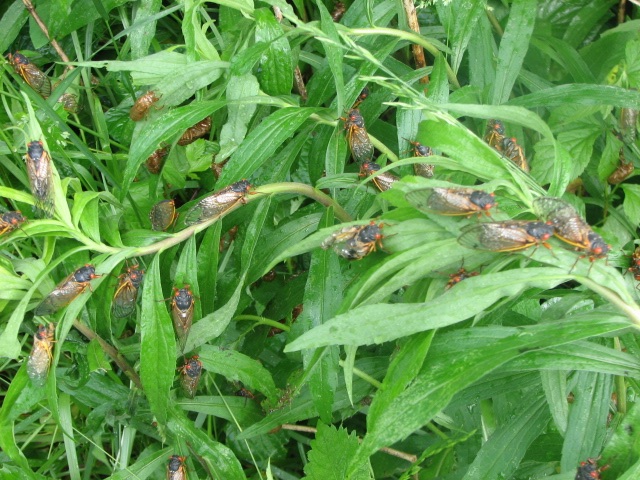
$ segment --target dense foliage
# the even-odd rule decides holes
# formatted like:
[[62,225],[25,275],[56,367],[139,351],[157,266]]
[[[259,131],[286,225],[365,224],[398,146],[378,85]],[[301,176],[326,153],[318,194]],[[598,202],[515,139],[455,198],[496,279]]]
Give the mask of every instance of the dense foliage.
[[[6,54],[1,77],[0,195],[5,212],[0,218],[0,380],[0,474],[3,478],[224,479],[490,479],[575,478],[579,467],[587,478],[640,478],[640,411],[636,404],[640,378],[639,305],[640,254],[633,256],[640,219],[640,189],[634,169],[640,161],[636,131],[640,96],[640,22],[635,4],[612,0],[432,1],[413,6],[412,1],[254,0],[197,1],[53,0],[35,2],[16,0],[2,11],[0,49]],[[429,179],[414,174],[414,165],[425,165],[422,147],[430,146]],[[538,236],[527,230],[534,220],[550,221],[534,226],[551,230]],[[485,193],[480,207],[467,189],[472,186]]]

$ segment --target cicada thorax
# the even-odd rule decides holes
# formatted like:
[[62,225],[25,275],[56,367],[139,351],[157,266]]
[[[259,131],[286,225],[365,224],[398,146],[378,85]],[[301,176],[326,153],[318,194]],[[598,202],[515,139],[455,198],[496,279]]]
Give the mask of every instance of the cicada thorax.
[[607,182],[612,185],[615,185],[621,183],[633,174],[635,167],[633,162],[627,161],[624,152],[624,147],[621,147],[619,151],[619,162],[617,167],[615,171],[607,178]]
[[25,156],[26,165],[32,193],[35,199],[35,209],[47,217],[52,217],[54,210],[53,183],[53,175],[50,154],[45,150],[41,141],[32,141],[27,146],[27,152]]
[[51,293],[44,298],[34,311],[34,314],[39,316],[52,314],[71,303],[74,299],[88,288],[90,288],[90,281],[101,276],[95,273],[95,267],[91,265],[85,265],[77,270],[57,285]]
[[27,361],[27,374],[35,385],[39,386],[43,386],[45,382],[50,368],[52,357],[52,352],[55,335],[55,325],[51,323],[47,325],[39,325],[36,333],[34,336],[34,341],[31,353]]
[[380,174],[376,175],[381,167],[377,163],[371,162],[365,162],[361,164],[359,176],[366,177],[375,175],[372,179],[373,182],[380,191],[384,191],[388,190],[392,187],[393,183],[399,180],[399,178],[389,172],[384,172]]
[[183,366],[179,368],[180,372],[180,383],[184,396],[190,398],[194,398],[196,393],[198,384],[202,373],[202,363],[199,359],[199,355],[194,355],[188,361],[186,358]]
[[503,123],[498,120],[493,119],[488,121],[485,136],[484,138],[487,143],[495,149],[501,152],[503,149],[503,141],[505,137],[505,127]]
[[27,220],[20,211],[10,211],[6,212],[0,216],[0,236],[11,233],[13,231],[19,228]]
[[476,271],[468,272],[463,266],[458,271],[454,273],[449,275],[449,280],[445,287],[446,290],[450,289],[462,281],[472,277],[477,276],[481,273]]
[[112,312],[115,318],[124,318],[135,312],[138,293],[139,289],[144,277],[144,270],[139,269],[137,265],[127,268],[126,272],[119,276],[119,282],[114,295],[112,306]]
[[608,466],[598,467],[597,460],[599,459],[589,458],[585,462],[581,462],[576,472],[575,480],[600,480],[600,473],[608,468]]
[[189,285],[185,285],[182,289],[174,288],[174,295],[171,304],[171,312],[175,330],[178,337],[180,347],[183,352],[184,350],[193,321],[194,307],[194,297]]
[[167,474],[166,476],[167,480],[185,480],[187,479],[185,463],[186,457],[184,456],[172,455],[168,463],[167,468]]
[[177,143],[179,145],[184,146],[189,144],[209,133],[211,129],[212,123],[211,117],[206,117],[206,118],[197,123],[185,131]]
[[381,230],[384,224],[376,224],[373,220],[370,224],[366,225],[345,227],[335,232],[324,240],[321,245],[322,249],[327,249],[331,246],[337,254],[349,260],[353,260],[360,259],[375,251],[377,247],[382,247],[382,243],[383,235]]
[[150,107],[160,100],[160,97],[156,95],[155,91],[148,91],[138,98],[130,110],[130,115],[131,120],[135,121],[139,121],[146,117],[149,111]]
[[169,154],[169,147],[161,147],[154,151],[146,160],[145,165],[148,171],[153,174],[158,174],[162,168],[164,161],[165,157]]
[[352,108],[349,112],[347,118],[344,118],[347,140],[353,157],[357,162],[362,163],[371,161],[374,153],[374,149],[366,130],[365,123],[360,111],[356,108]]
[[524,171],[528,173],[530,170],[529,165],[525,156],[522,148],[518,144],[516,138],[510,137],[505,137],[502,142],[502,153],[517,166]]
[[14,54],[8,54],[8,59],[15,70],[34,90],[44,98],[48,98],[51,93],[51,83],[47,75],[43,72],[23,55],[17,52]]
[[497,205],[494,194],[470,188],[452,188],[431,187],[423,189],[415,190],[407,193],[405,197],[407,201],[422,211],[452,216],[483,214],[490,216],[489,210]]
[[194,225],[208,220],[223,214],[240,203],[246,203],[246,196],[249,192],[251,188],[251,184],[246,180],[242,180],[226,187],[221,190],[203,198],[187,211],[185,217],[185,225]]
[[537,221],[514,221],[509,221],[481,223],[464,227],[457,241],[465,247],[480,250],[499,252],[506,252],[522,250],[534,245],[543,245],[550,248],[546,242],[554,233],[554,227],[549,223]]
[[168,200],[162,200],[154,205],[151,210],[149,216],[151,223],[152,229],[158,231],[165,231],[174,223],[178,215],[175,208],[175,202],[172,198]]

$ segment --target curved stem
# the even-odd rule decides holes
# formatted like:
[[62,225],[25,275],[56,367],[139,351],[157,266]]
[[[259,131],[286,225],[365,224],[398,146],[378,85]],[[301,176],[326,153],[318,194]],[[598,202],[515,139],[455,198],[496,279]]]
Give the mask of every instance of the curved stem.
[[253,321],[257,323],[255,324],[262,325],[267,325],[287,332],[291,329],[288,325],[280,323],[274,320],[269,319],[264,317],[252,315],[239,315],[234,318],[234,320],[239,321]]

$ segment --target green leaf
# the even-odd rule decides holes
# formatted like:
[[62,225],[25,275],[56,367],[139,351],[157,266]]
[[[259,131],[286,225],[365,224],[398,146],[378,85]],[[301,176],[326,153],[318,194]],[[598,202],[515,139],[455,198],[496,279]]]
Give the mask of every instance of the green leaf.
[[[602,453],[603,463],[611,465],[608,474],[612,478],[632,480],[638,477],[626,475],[634,470],[640,470],[637,460],[640,449],[640,405],[634,402],[631,406],[624,417],[620,421]],[[621,474],[629,469],[624,476]]]
[[201,296],[198,280],[198,264],[196,256],[196,239],[194,234],[187,241],[180,256],[176,270],[174,280],[174,284],[176,288],[181,288],[185,285],[189,285],[193,294],[196,299],[194,303],[194,315],[193,320],[194,322],[201,318],[202,314],[202,308],[198,300]]
[[233,76],[230,78],[227,86],[226,97],[229,102],[228,109],[228,118],[220,133],[220,151],[215,159],[221,161],[227,158],[242,142],[246,135],[247,130],[247,126],[256,110],[257,105],[246,103],[234,103],[234,101],[244,98],[259,95],[259,85],[257,79],[251,74],[247,73],[240,76]]
[[640,223],[640,186],[626,183],[622,183],[622,187],[625,193],[625,198],[623,204],[624,211],[631,223],[636,224]]
[[[327,425],[318,422],[315,439],[311,441],[311,449],[308,454],[309,462],[304,466],[305,480],[341,480],[345,478],[350,459],[357,451],[359,444],[358,439],[355,433],[349,434],[347,430],[341,427],[337,428],[332,425]],[[368,462],[364,462],[350,478],[354,480],[367,480],[371,478],[368,467]]]
[[21,0],[15,0],[4,12],[0,20],[0,29],[3,33],[2,38],[0,38],[0,51],[6,52],[17,37],[29,17],[29,14]]
[[281,26],[275,18],[272,11],[263,8],[254,10],[254,16],[256,24],[255,37],[255,42],[267,42],[269,46],[260,59],[260,65],[258,73],[258,79],[263,90],[270,95],[290,95],[293,84],[293,64],[291,50],[287,39]]
[[162,0],[143,0],[135,11],[136,12],[133,27],[137,27],[130,33],[129,38],[131,45],[131,53],[132,59],[137,59],[143,57],[148,54],[151,43],[154,38],[156,31],[156,21],[152,18],[160,11],[162,4]]
[[461,64],[464,54],[475,29],[475,25],[484,14],[486,6],[486,2],[482,1],[472,2],[467,8],[455,8],[451,5],[447,6],[436,4],[438,9],[438,13],[443,17],[444,23],[448,24],[448,30],[452,32],[450,39],[453,46],[452,59],[452,69],[457,73]]
[[156,446],[149,446],[142,454],[135,463],[127,465],[125,468],[108,477],[109,480],[142,480],[149,477],[161,468],[167,464],[168,459],[174,450],[171,446],[158,451]]
[[176,343],[171,319],[166,309],[165,303],[161,301],[164,297],[161,286],[161,279],[159,266],[160,260],[160,254],[156,254],[145,276],[145,284],[142,296],[141,327],[140,376],[151,410],[160,424],[165,424],[167,420],[167,411],[169,404],[169,393],[174,379]]
[[218,267],[218,261],[220,253],[220,238],[222,226],[222,222],[217,222],[206,230],[197,254],[197,268],[199,289],[202,293],[200,301],[202,308],[202,312],[206,314],[213,312],[217,281]]
[[327,63],[332,73],[332,78],[335,83],[336,101],[336,108],[337,112],[342,112],[345,108],[345,96],[343,70],[343,52],[339,45],[341,45],[339,36],[333,20],[329,12],[325,6],[320,0],[316,0],[316,4],[320,12],[320,27],[327,38],[318,38],[323,41],[323,46],[327,59]]
[[270,212],[271,201],[272,197],[270,196],[261,201],[256,209],[252,219],[250,223],[251,227],[247,229],[242,248],[241,259],[241,267],[243,272],[247,272],[251,266],[255,251],[257,246],[269,212]]
[[567,399],[567,372],[560,370],[551,370],[549,371],[541,371],[540,373],[547,403],[551,412],[554,422],[560,433],[564,436],[567,428],[568,416],[568,409],[569,405]]
[[509,105],[520,106],[528,108],[543,107],[549,107],[561,105],[611,106],[640,109],[640,92],[607,85],[593,85],[571,84],[546,89],[511,99],[508,103]]

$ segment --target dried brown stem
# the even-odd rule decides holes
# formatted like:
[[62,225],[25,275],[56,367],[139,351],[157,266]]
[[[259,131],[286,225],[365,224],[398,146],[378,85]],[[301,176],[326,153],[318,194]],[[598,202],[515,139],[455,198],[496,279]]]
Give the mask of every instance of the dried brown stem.
[[618,24],[622,24],[626,21],[625,20],[626,0],[620,0],[619,3],[617,15],[617,22]]
[[[410,29],[417,34],[420,35],[420,28],[415,7],[413,0],[403,0],[403,5],[407,18]],[[416,69],[420,69],[426,67],[426,61],[423,46],[416,44],[412,44],[412,51],[414,58]],[[426,75],[419,80],[424,84],[429,84],[429,77]]]
[[[60,57],[63,61],[69,63],[70,59],[62,49],[55,39],[51,39],[47,27],[37,13],[33,5],[30,0],[22,0],[25,6],[29,13],[34,19],[37,24],[41,30],[49,40],[52,46],[56,51]],[[74,68],[73,66],[67,65],[64,70],[70,70]]]

